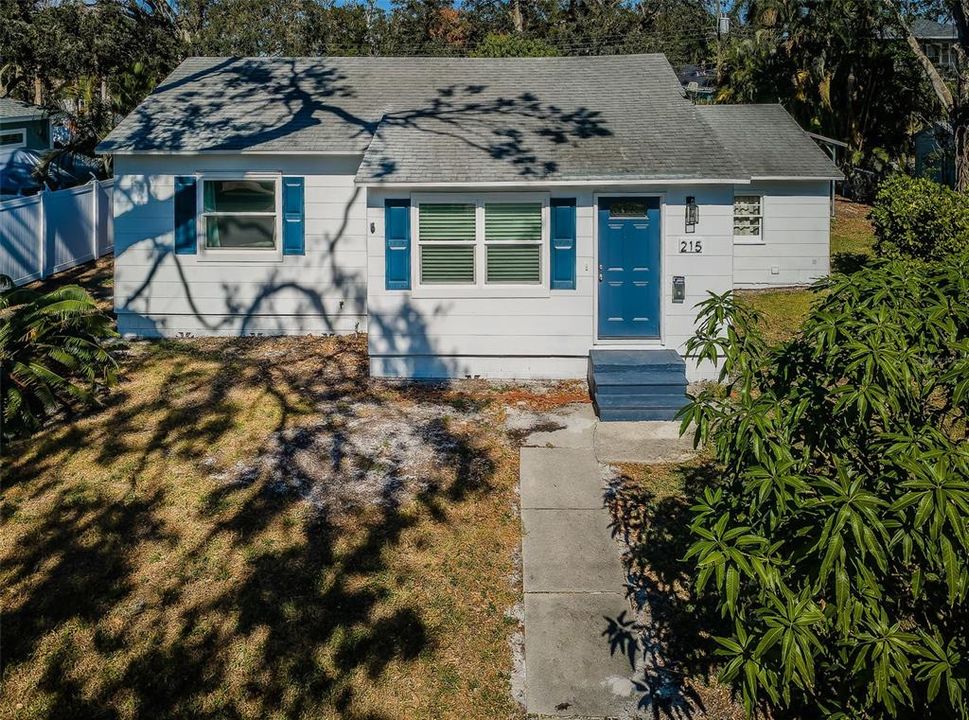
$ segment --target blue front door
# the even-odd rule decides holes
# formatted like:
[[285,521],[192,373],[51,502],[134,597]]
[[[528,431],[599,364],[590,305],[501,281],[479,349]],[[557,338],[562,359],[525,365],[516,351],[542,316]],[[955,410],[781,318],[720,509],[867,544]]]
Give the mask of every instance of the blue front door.
[[632,197],[608,197],[599,199],[598,212],[599,233],[598,302],[598,334],[600,338],[657,338],[660,334],[660,211],[658,198]]

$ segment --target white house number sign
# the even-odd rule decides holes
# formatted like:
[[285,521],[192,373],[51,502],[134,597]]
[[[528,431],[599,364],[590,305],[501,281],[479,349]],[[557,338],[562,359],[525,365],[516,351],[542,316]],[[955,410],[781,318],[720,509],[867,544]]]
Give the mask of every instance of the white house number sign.
[[703,239],[679,239],[679,254],[703,254]]

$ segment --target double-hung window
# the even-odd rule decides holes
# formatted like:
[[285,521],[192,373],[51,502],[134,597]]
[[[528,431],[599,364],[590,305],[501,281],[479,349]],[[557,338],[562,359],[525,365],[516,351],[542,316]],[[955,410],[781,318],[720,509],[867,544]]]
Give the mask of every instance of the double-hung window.
[[476,203],[438,203],[430,202],[419,205],[419,267],[420,285],[474,285],[476,281],[475,263],[476,245]]
[[735,242],[742,243],[758,243],[763,242],[763,200],[761,195],[736,195],[734,199],[733,232]]
[[226,252],[270,252],[278,250],[280,245],[278,177],[214,177],[201,179],[201,232],[205,252],[216,254]]
[[417,246],[415,260],[417,286],[429,288],[444,286],[490,288],[524,288],[541,289],[547,270],[547,235],[548,199],[538,195],[500,197],[495,195],[458,197],[429,195],[420,198],[415,204],[417,235]]

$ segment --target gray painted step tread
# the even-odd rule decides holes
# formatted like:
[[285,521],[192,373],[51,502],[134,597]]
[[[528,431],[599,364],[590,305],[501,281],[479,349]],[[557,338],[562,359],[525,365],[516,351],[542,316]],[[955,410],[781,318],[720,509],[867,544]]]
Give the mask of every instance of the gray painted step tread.
[[634,366],[638,367],[651,366],[665,366],[685,368],[685,361],[675,350],[613,350],[595,349],[590,352],[590,358],[594,366]]
[[609,385],[673,385],[686,387],[687,383],[684,371],[668,371],[640,370],[631,368],[620,372],[601,373],[593,371],[592,379],[595,384],[600,386]]
[[682,394],[639,394],[617,395],[606,395],[598,394],[596,400],[596,405],[601,408],[680,408],[690,403],[689,398]]
[[599,408],[599,419],[604,422],[621,421],[673,421],[681,408]]
[[599,396],[648,394],[653,395],[686,396],[688,386],[684,384],[605,384],[601,385],[593,383],[593,393]]

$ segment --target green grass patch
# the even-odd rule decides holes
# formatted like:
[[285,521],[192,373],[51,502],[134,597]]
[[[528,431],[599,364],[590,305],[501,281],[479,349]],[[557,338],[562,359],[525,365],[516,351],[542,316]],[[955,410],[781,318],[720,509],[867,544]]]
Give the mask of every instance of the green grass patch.
[[[874,235],[868,217],[870,206],[838,199],[836,209],[836,217],[831,220],[831,272],[853,273],[864,267],[873,256]],[[761,325],[765,338],[772,342],[779,342],[791,337],[806,317],[815,295],[807,288],[785,288],[781,289],[740,291],[738,295],[742,297],[763,316]]]

